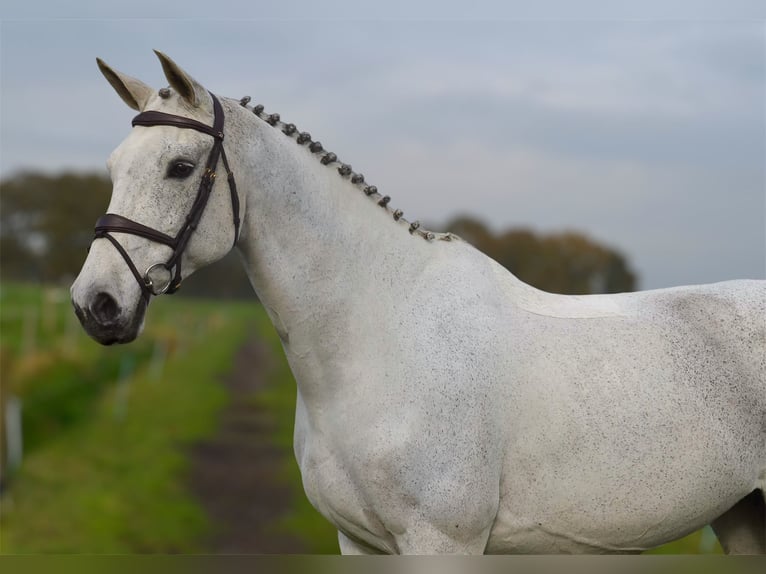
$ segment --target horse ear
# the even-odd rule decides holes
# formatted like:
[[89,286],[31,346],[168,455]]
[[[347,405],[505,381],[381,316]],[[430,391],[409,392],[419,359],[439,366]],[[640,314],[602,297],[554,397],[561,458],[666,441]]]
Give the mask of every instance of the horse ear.
[[197,107],[207,100],[207,90],[183,70],[172,60],[166,55],[158,50],[154,50],[160,61],[165,75],[170,86],[176,90],[183,99],[192,107]]
[[97,62],[99,69],[121,98],[128,106],[138,111],[142,111],[154,91],[151,87],[136,79],[118,72],[114,70],[98,57]]

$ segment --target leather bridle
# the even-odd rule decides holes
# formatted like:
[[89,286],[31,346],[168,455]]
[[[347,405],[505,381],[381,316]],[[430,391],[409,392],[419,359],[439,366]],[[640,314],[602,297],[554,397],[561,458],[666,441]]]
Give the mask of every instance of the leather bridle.
[[[145,111],[133,117],[132,126],[153,126],[162,125],[195,130],[212,136],[214,140],[198,190],[194,203],[181,228],[173,237],[117,214],[107,213],[99,218],[95,226],[95,239],[102,238],[108,239],[122,256],[139,284],[143,297],[148,301],[151,295],[172,294],[181,286],[181,259],[192,234],[196,229],[206,206],[215,181],[217,164],[220,156],[227,173],[231,198],[234,228],[234,245],[239,237],[239,200],[233,173],[229,166],[223,146],[224,134],[224,115],[220,102],[211,92],[214,114],[214,123],[212,127],[192,119],[156,111]],[[171,247],[174,251],[168,261],[150,265],[142,276],[125,249],[110,232],[126,233],[140,236]],[[157,267],[164,267],[169,273],[168,283],[158,289],[149,275]]]

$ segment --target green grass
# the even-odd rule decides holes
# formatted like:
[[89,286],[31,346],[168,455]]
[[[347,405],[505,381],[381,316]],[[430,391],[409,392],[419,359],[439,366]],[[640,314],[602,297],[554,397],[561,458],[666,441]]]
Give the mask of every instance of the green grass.
[[[78,335],[66,352],[54,336],[40,336],[32,352],[34,361],[23,355],[23,334],[14,333],[6,305],[30,306],[41,300],[41,291],[28,287],[3,288],[3,354],[12,360],[8,370],[11,389],[23,399],[25,419],[45,421],[30,427],[37,433],[20,469],[12,477],[10,490],[2,499],[0,553],[136,553],[200,551],[199,542],[210,526],[201,508],[186,489],[184,478],[188,462],[183,448],[215,431],[218,413],[227,397],[218,380],[230,367],[233,357],[261,310],[256,304],[225,304],[166,299],[151,306],[145,332],[135,346],[104,348]],[[157,343],[166,346],[168,358],[161,376],[157,376],[151,358]]]
[[647,551],[644,554],[723,554],[723,550],[710,529],[706,528],[695,532],[681,539]]

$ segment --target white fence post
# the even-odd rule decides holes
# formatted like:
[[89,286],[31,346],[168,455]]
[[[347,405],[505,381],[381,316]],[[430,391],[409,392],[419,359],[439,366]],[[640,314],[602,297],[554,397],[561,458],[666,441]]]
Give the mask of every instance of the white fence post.
[[21,464],[23,456],[22,404],[22,400],[12,394],[7,400],[5,407],[5,428],[7,452],[7,465],[10,472],[18,469]]

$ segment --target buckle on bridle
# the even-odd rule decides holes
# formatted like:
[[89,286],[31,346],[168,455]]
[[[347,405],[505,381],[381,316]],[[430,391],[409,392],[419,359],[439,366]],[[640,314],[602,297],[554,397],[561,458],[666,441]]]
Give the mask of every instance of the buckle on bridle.
[[[152,295],[157,296],[164,294],[170,289],[173,281],[173,275],[170,269],[166,265],[165,263],[156,263],[148,267],[145,272],[143,278],[144,284]],[[154,269],[159,267],[163,267],[168,274],[167,283],[160,289],[155,289],[154,281],[150,276],[150,274]]]

